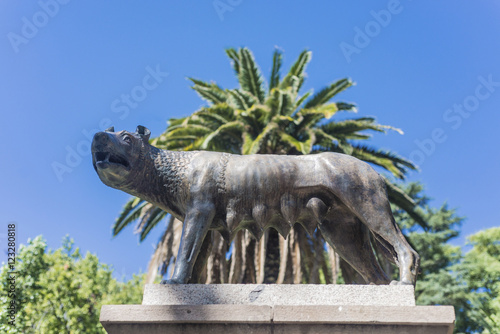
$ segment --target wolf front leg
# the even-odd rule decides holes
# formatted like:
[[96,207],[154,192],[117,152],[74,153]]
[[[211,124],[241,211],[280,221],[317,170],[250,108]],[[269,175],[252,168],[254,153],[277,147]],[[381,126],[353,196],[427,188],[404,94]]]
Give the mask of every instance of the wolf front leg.
[[162,280],[161,284],[186,284],[190,279],[192,274],[193,268],[203,243],[215,214],[215,208],[213,204],[209,202],[202,203],[198,202],[190,206],[186,214],[183,226],[181,240],[173,274],[170,280]]

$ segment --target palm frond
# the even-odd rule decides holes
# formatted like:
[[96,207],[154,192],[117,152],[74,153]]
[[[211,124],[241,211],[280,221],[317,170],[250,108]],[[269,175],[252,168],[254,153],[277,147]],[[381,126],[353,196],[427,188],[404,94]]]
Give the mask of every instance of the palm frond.
[[238,76],[239,82],[243,90],[248,92],[257,98],[259,102],[263,103],[265,96],[265,92],[263,88],[263,79],[259,69],[256,64],[253,56],[251,52],[246,48],[241,48],[238,53],[240,62],[240,71]]
[[143,227],[140,232],[140,242],[141,242],[146,238],[149,233],[167,214],[166,212],[161,209],[157,207],[155,207],[147,217],[142,225],[143,225]]
[[335,103],[331,103],[322,105],[316,108],[302,109],[296,113],[296,125],[295,131],[298,132],[308,128],[314,127],[322,120],[331,118],[338,111],[337,107]]
[[194,135],[173,135],[168,137],[168,140],[171,141],[187,140],[190,141],[195,140],[201,137],[196,135],[192,134]]
[[233,107],[226,103],[222,103],[220,104],[214,105],[207,108],[203,108],[195,113],[197,115],[203,115],[208,114],[216,116],[219,116],[229,121],[235,119],[235,111]]
[[403,210],[423,228],[426,230],[428,229],[428,225],[424,218],[424,214],[421,209],[410,196],[409,196],[400,188],[395,184],[390,181],[384,177],[385,182],[388,196],[390,202],[396,205]]
[[353,149],[353,152],[350,154],[359,159],[376,165],[381,167],[385,169],[391,173],[396,177],[400,179],[404,178],[404,172],[400,169],[390,160],[375,156],[368,153],[363,150],[359,150]]
[[381,150],[377,150],[366,146],[358,145],[353,145],[353,150],[352,155],[360,159],[374,164],[384,168],[390,172],[396,177],[402,180],[409,169],[414,169],[416,168],[411,162],[404,159],[391,152]]
[[277,87],[280,81],[280,71],[282,63],[282,53],[279,49],[275,49],[274,53],[273,54],[273,62],[269,83],[269,93],[273,88]]
[[379,125],[383,128],[395,131],[402,135],[405,133],[400,129],[392,126],[386,125]]
[[278,115],[289,116],[293,115],[295,110],[295,106],[294,97],[291,89],[281,90],[283,89],[274,88],[266,99],[265,104],[269,109],[269,112],[265,120],[265,124],[269,123],[274,117]]
[[280,130],[279,135],[282,141],[290,146],[295,148],[296,150],[302,154],[308,154],[311,152],[313,145],[315,141],[315,136],[314,132],[311,130],[307,132],[308,136],[306,140],[301,141],[286,133],[281,131]]
[[139,218],[145,205],[149,204],[149,203],[139,198],[133,198],[127,202],[112,228],[112,235],[115,236],[121,232],[124,228]]
[[281,125],[285,125],[285,126],[295,121],[294,120],[292,117],[285,115],[278,115],[274,117],[274,121],[278,122]]
[[311,149],[311,154],[316,154],[325,152],[344,153],[342,149],[340,148],[338,144],[332,142],[323,144],[323,142],[321,145],[317,142],[313,147],[312,151]]
[[372,136],[368,134],[352,133],[354,134],[350,134],[342,138],[345,138],[343,139],[358,140],[366,140],[372,138]]
[[408,169],[412,170],[416,170],[417,168],[412,162],[399,156],[396,153],[384,150],[379,149],[377,150],[367,146],[359,145],[358,144],[357,148],[369,153],[370,154],[379,157],[391,160],[392,161],[396,164],[403,166]]
[[279,87],[283,89],[291,86],[292,81],[291,81],[294,76],[298,80],[295,92],[296,93],[299,91],[305,79],[305,70],[308,64],[312,58],[312,52],[310,51],[304,50],[299,56],[295,63],[291,67],[289,72],[282,81]]
[[253,106],[257,101],[255,97],[245,91],[238,89],[227,90],[230,96],[229,103],[237,109],[243,109],[241,110],[247,109]]
[[339,111],[342,110],[342,111],[346,111],[357,112],[357,109],[355,104],[348,103],[344,102],[336,102],[337,107]]
[[262,131],[253,141],[251,137],[245,136],[244,138],[242,150],[243,155],[244,154],[254,154],[259,153],[259,149],[260,150],[263,143],[271,132],[277,128],[277,124],[275,123],[269,123]]
[[136,234],[140,233],[140,232],[144,226],[144,224],[148,219],[153,211],[154,211],[155,207],[152,203],[147,203],[142,209],[140,218],[134,230],[134,234]]
[[226,92],[219,87],[215,84],[210,84],[191,78],[187,78],[195,84],[191,88],[197,92],[200,97],[213,104],[217,104],[226,102],[227,98]]
[[213,129],[205,125],[195,124],[192,123],[185,126],[179,127],[169,131],[166,134],[166,139],[170,139],[173,138],[187,135],[190,136],[194,136],[196,137],[204,135],[211,132]]
[[204,87],[209,88],[215,85],[215,86],[219,87],[213,83],[209,83],[201,80],[190,77],[186,78],[196,85]]
[[177,118],[179,119],[173,118],[169,119],[167,122],[168,125],[167,130],[172,127],[180,125],[185,121],[187,117],[182,117],[184,118]]
[[330,134],[348,139],[354,139],[353,135],[354,136],[359,135],[359,132],[367,130],[371,130],[383,133],[387,132],[386,131],[386,127],[382,125],[375,123],[375,118],[365,117],[362,118],[349,119],[345,120],[336,122],[332,122],[321,125],[322,130]]
[[338,112],[338,108],[336,103],[331,103],[329,104],[322,104],[321,106],[313,108],[305,108],[301,110],[298,114],[302,116],[309,114],[321,115],[324,119],[329,119]]
[[281,106],[278,114],[281,115],[291,116],[294,112],[295,111],[294,94],[292,90],[290,89],[286,89],[281,96]]
[[258,130],[260,131],[267,123],[271,112],[270,108],[266,105],[258,104],[253,105],[253,106],[246,110],[241,112],[239,115],[243,117],[247,115],[258,122]]
[[293,95],[293,100],[295,100],[298,93],[299,88],[301,84],[301,78],[300,80],[297,76],[293,76],[289,78],[290,83],[289,87],[288,87],[283,90],[291,92],[292,97]]
[[267,118],[266,122],[268,122],[274,115],[278,114],[281,109],[282,97],[283,91],[277,88],[273,88],[270,92],[265,102],[265,104],[269,107],[270,113],[270,114]]
[[234,133],[242,131],[243,127],[241,121],[233,121],[225,124],[221,126],[216,130],[212,132],[207,136],[205,138],[202,143],[200,148],[205,150],[208,149],[213,140],[222,134],[228,134],[233,135],[236,139],[240,139],[240,137]]
[[240,71],[240,61],[238,53],[234,48],[227,48],[229,49],[225,49],[225,51],[227,55],[231,60],[231,64],[236,75],[239,75]]
[[297,101],[295,103],[295,109],[298,109],[303,103],[312,93],[313,91],[311,90],[307,92],[304,95],[297,99]]
[[317,140],[317,144],[325,146],[325,144],[333,144],[338,145],[339,139],[336,137],[324,131],[320,128],[314,127],[316,128],[312,128],[312,131],[314,131]]
[[209,128],[217,127],[223,124],[225,124],[232,120],[230,119],[225,119],[226,115],[222,115],[213,111],[209,109],[204,112],[197,115],[200,119],[201,123],[209,124]]
[[[164,134],[154,140],[152,144],[159,148],[170,150],[191,150],[196,148],[194,147],[199,147],[199,145],[203,139],[210,131],[203,132],[198,135],[194,136],[190,136],[189,127],[183,127],[182,129],[186,135],[178,134],[180,135],[173,135],[172,133]],[[182,130],[177,130],[180,132]]]
[[332,98],[339,93],[352,86],[353,82],[347,78],[339,80],[332,84],[324,88],[317,93],[305,104],[304,108],[310,108],[318,106],[327,102]]
[[[353,155],[354,149],[353,145],[349,142],[343,138],[339,138],[338,146],[344,154]],[[359,155],[358,158],[360,158]]]

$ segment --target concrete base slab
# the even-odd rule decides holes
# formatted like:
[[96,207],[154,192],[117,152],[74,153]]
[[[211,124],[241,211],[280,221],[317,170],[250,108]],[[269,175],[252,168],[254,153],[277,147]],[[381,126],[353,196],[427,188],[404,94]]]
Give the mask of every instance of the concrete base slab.
[[[111,334],[116,333],[220,333],[224,330],[228,333],[281,333],[285,334],[304,333],[363,333],[452,334],[455,316],[453,306],[414,306],[413,287],[408,299],[408,287],[394,286],[262,285],[150,285],[145,288],[143,305],[106,305],[102,307],[100,320],[106,331]],[[395,294],[406,295],[399,300],[389,297]],[[381,305],[384,300],[397,305]],[[322,296],[335,293],[336,297]],[[343,302],[335,305],[338,300]]]
[[274,284],[221,284],[217,285],[189,284],[172,285],[146,284],[144,292],[142,305],[197,305],[220,304],[257,305],[360,305],[385,306],[415,306],[414,287],[410,285],[395,286],[357,285],[295,284],[297,285],[285,284],[280,285]]

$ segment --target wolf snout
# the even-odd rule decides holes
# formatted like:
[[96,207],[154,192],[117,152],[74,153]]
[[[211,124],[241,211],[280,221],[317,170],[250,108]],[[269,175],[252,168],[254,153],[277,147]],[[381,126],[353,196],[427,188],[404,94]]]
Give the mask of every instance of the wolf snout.
[[105,132],[99,132],[95,134],[93,138],[93,144],[105,143],[105,142],[109,141],[110,134],[109,134]]
[[91,147],[92,154],[93,153],[101,151],[105,151],[107,147],[111,145],[113,141],[112,134],[105,132],[99,132],[94,135]]

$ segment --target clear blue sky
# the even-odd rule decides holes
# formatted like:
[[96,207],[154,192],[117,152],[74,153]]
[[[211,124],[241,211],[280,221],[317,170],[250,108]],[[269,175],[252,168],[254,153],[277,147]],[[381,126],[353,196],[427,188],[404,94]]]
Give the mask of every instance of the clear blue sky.
[[[229,47],[247,46],[252,50],[265,76],[270,72],[272,50],[277,46],[285,51],[285,69],[306,48],[314,52],[305,88],[317,90],[337,79],[350,76],[357,84],[338,98],[358,104],[359,116],[375,116],[380,123],[393,125],[404,130],[405,134],[375,135],[371,143],[375,147],[388,148],[413,159],[420,165],[421,171],[410,175],[409,179],[423,182],[436,207],[446,201],[467,219],[463,227],[463,235],[455,244],[464,244],[464,236],[500,223],[499,145],[495,142],[500,121],[500,4],[496,1],[396,1],[334,2],[222,0],[212,1],[42,1],[1,1],[0,6],[0,101],[1,105],[0,158],[0,234],[6,234],[6,223],[16,222],[19,243],[43,233],[51,248],[59,247],[64,235],[69,234],[82,250],[97,253],[103,262],[113,265],[118,276],[145,270],[162,227],[158,227],[140,246],[131,226],[116,238],[111,238],[111,225],[129,195],[102,185],[92,167],[87,138],[109,119],[117,129],[135,130],[138,124],[149,126],[154,137],[163,131],[169,118],[188,115],[204,104],[189,87],[187,76],[216,81],[224,87],[235,87],[237,83],[223,49]],[[156,80],[145,79],[150,72],[156,72]],[[128,105],[122,97],[131,95]],[[53,167],[59,166],[59,178]],[[6,238],[0,238],[4,250]]]

